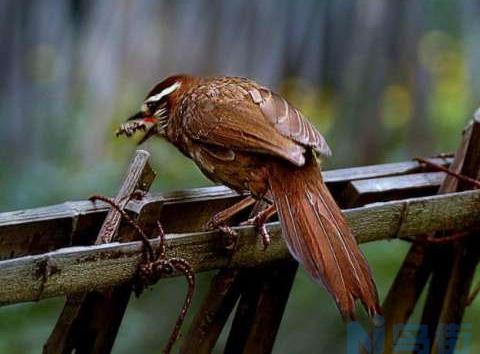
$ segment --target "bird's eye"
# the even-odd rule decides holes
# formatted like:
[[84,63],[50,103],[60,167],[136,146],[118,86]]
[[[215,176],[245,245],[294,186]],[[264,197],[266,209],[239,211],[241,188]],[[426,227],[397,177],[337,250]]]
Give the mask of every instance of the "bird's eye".
[[146,105],[149,111],[152,112],[154,111],[157,103],[155,102],[147,102]]

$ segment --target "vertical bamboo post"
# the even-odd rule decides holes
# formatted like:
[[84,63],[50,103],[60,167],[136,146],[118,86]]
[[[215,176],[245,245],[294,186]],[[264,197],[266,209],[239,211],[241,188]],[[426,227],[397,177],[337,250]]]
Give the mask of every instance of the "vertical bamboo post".
[[[123,284],[103,292],[94,292],[69,296],[60,316],[43,350],[43,354],[66,354],[74,352],[78,354],[103,354],[110,353],[130,297],[131,289],[131,284]],[[125,207],[134,191],[147,192],[156,176],[148,164],[149,152],[138,150],[131,162],[127,173],[115,201],[121,208]],[[115,240],[120,225],[121,215],[117,210],[111,209],[107,215],[97,237],[95,244],[109,243]],[[122,237],[121,242],[131,241],[131,237]]]

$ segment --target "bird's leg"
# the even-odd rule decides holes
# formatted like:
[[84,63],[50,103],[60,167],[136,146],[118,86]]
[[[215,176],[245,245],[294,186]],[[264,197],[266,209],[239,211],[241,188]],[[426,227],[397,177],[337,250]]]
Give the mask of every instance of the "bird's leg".
[[258,233],[262,238],[263,247],[265,249],[269,246],[270,242],[270,236],[266,228],[266,224],[269,219],[274,215],[275,215],[277,211],[275,206],[276,205],[272,204],[258,213],[253,217],[242,223],[239,225],[254,225]]
[[224,224],[234,216],[246,208],[254,204],[256,200],[252,196],[248,196],[231,206],[217,213],[207,222],[206,227],[207,230],[211,230],[217,228],[219,225]]
[[236,233],[227,223],[231,218],[246,208],[250,206],[255,203],[255,199],[251,196],[250,196],[243,199],[231,206],[221,211],[216,214],[206,223],[205,228],[208,231],[218,229],[224,233],[229,239],[235,241]]

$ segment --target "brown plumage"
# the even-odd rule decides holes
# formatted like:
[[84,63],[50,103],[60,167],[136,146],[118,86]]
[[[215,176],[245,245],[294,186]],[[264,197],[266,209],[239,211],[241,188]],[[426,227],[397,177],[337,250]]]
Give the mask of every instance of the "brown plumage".
[[120,132],[129,135],[139,127],[147,131],[142,141],[154,135],[163,136],[194,161],[209,178],[240,191],[249,190],[256,199],[273,199],[283,230],[283,236],[293,256],[304,265],[307,272],[331,293],[344,318],[353,318],[355,310],[355,301],[359,298],[371,316],[380,312],[376,288],[369,268],[343,215],[323,182],[318,158],[330,155],[330,150],[324,138],[303,115],[280,96],[248,79],[229,77],[205,79],[182,75],[177,75],[169,78],[157,85],[147,96],[140,112],[133,116],[127,124],[122,126]]

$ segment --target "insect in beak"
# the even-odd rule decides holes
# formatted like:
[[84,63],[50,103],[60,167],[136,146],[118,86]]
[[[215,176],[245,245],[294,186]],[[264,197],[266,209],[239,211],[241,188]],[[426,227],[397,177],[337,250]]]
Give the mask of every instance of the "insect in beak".
[[141,139],[138,144],[139,145],[141,144],[157,133],[157,125],[158,119],[154,117],[147,115],[145,112],[141,111],[128,118],[126,123],[122,124],[118,130],[115,133],[116,136],[125,135],[130,138],[135,132],[139,130],[146,131],[145,135]]

